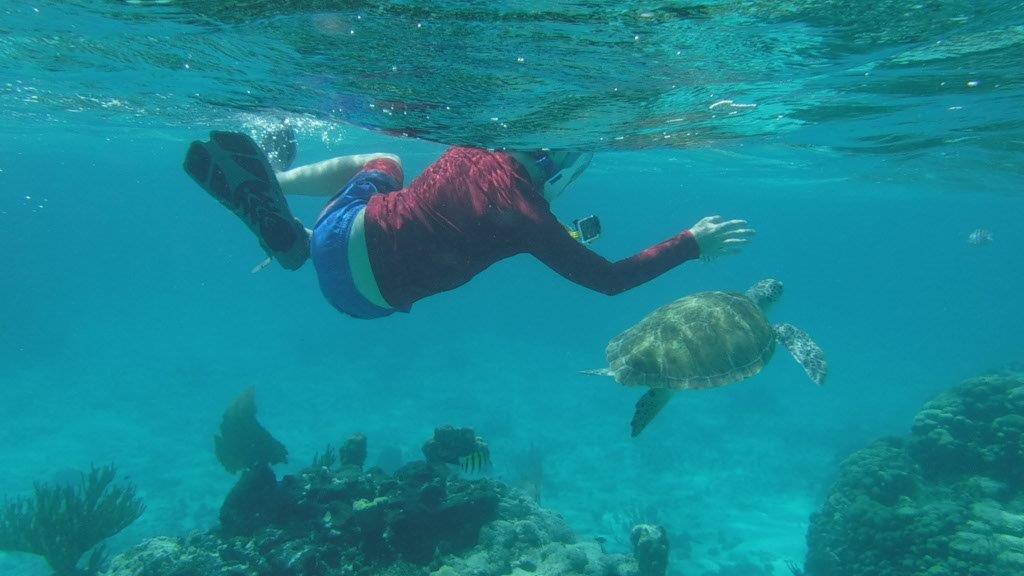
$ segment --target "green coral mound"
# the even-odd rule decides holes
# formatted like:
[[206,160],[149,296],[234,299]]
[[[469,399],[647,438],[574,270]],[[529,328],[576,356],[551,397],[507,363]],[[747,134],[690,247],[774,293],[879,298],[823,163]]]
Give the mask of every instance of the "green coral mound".
[[910,437],[882,439],[848,458],[824,505],[811,519],[806,566],[808,576],[1001,576],[1024,573],[1024,373],[1005,373],[971,379],[929,402],[915,418]]
[[[137,519],[144,512],[144,506],[136,496],[133,485],[111,486],[117,471],[112,465],[97,469],[93,468],[77,485],[58,485],[36,484],[33,497],[7,502],[0,516],[0,550],[35,554],[44,557],[56,574],[60,576],[80,574],[77,565],[81,556],[104,540],[118,533]],[[101,554],[94,553],[85,574],[94,573],[99,569]]]
[[981,475],[1016,485],[1024,485],[1024,374],[1012,373],[973,379],[951,391],[943,394],[927,404],[914,420],[911,451],[928,476],[954,479],[966,475]]

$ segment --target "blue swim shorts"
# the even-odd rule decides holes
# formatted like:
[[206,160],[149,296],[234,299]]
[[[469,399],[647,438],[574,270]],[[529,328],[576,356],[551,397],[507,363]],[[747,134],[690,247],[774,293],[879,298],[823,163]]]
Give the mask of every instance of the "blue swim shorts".
[[390,192],[399,189],[397,182],[385,173],[377,171],[364,171],[355,176],[327,205],[315,225],[311,239],[311,255],[318,277],[320,288],[327,301],[339,311],[354,318],[369,319],[384,317],[394,313],[394,309],[380,307],[366,299],[355,286],[348,254],[351,229],[356,217],[366,206],[369,199],[373,194]]

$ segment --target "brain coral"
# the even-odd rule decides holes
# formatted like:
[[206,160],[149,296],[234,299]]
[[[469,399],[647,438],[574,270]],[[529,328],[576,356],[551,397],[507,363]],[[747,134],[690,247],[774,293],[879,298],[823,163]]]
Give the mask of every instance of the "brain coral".
[[806,569],[808,576],[1002,576],[1024,572],[1024,373],[1005,373],[971,379],[930,401],[915,418],[909,439],[881,439],[847,459],[822,508],[812,516],[807,538],[808,550]]

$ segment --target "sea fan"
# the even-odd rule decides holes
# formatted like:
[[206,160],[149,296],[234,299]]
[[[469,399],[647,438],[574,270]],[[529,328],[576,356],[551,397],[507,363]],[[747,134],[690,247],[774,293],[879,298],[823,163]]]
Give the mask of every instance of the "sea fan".
[[[133,485],[110,486],[117,473],[113,466],[94,468],[76,485],[60,485],[36,484],[33,497],[7,502],[0,514],[0,550],[35,554],[43,557],[58,576],[68,576],[81,573],[75,568],[81,556],[102,541],[118,533],[137,519],[146,508],[136,496]],[[98,548],[91,557],[86,573],[98,571],[103,554]]]

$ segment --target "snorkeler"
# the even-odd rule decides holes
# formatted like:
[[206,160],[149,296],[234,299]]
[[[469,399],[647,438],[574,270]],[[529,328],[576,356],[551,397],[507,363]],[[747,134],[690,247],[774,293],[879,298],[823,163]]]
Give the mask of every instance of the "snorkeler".
[[[204,189],[232,211],[251,229],[268,255],[288,269],[297,269],[312,258],[324,296],[336,309],[352,317],[370,319],[407,311],[420,299],[461,286],[490,265],[517,254],[527,252],[570,281],[611,296],[640,285],[691,259],[711,259],[740,250],[755,232],[742,220],[723,220],[720,216],[704,217],[691,228],[618,262],[609,262],[585,246],[600,231],[595,218],[583,219],[567,230],[548,207],[589,165],[592,154],[567,151],[496,152],[455,146],[446,152],[406,188],[400,158],[389,154],[344,156],[274,174],[265,152],[246,134],[213,131],[208,142],[192,142],[184,162],[185,171]],[[283,195],[332,196],[310,231],[291,214]]]

